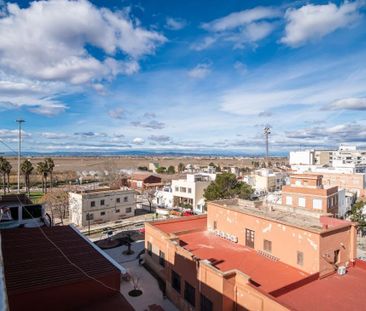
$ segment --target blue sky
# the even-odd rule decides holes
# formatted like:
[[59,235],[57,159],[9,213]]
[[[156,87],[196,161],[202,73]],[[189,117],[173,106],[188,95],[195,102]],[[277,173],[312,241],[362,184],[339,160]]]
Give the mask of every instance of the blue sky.
[[[69,1],[7,2],[0,0],[0,140],[16,149],[16,118],[26,119],[24,134],[24,149],[35,152],[72,151],[114,151],[139,149],[168,150],[230,150],[242,152],[263,153],[263,126],[271,125],[270,149],[274,152],[284,152],[302,147],[329,148],[344,142],[366,148],[366,3],[362,1],[339,2],[219,1]],[[8,151],[7,147],[0,145],[0,152]]]

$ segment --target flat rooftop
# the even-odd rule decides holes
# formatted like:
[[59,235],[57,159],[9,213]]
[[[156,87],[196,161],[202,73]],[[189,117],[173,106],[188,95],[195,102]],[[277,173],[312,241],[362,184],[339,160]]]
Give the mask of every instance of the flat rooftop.
[[236,269],[249,276],[256,286],[269,293],[284,286],[303,279],[309,275],[304,272],[278,261],[273,260],[261,255],[254,250],[250,248],[231,242],[219,237],[214,234],[206,231],[183,234],[179,236],[181,246],[202,260],[209,260],[213,266],[223,272],[225,272]]
[[315,212],[307,211],[300,211],[300,208],[292,209],[283,206],[269,203],[255,206],[251,203],[253,202],[237,199],[225,200],[214,201],[213,203],[223,208],[258,217],[277,222],[283,224],[300,228],[316,233],[320,233],[328,231],[344,226],[348,226],[352,224],[351,222],[332,218],[331,217],[321,216]]
[[319,280],[314,281],[277,297],[277,300],[287,306],[292,310],[303,311],[307,310],[318,311],[334,311],[363,310],[365,309],[366,277],[366,262],[363,267],[356,264],[356,266],[348,268],[348,272],[342,276],[335,274]]
[[107,188],[102,188],[83,190],[75,191],[71,191],[71,193],[75,193],[85,195],[91,194],[106,193],[113,193],[124,192],[131,191],[129,192],[133,192],[135,191],[126,187],[124,188],[119,188],[115,189]]
[[177,219],[165,221],[160,222],[152,223],[153,226],[164,232],[168,234],[175,234],[179,235],[181,233],[194,230],[202,230],[202,231],[207,229],[207,218],[206,214],[201,216],[192,216],[182,217]]

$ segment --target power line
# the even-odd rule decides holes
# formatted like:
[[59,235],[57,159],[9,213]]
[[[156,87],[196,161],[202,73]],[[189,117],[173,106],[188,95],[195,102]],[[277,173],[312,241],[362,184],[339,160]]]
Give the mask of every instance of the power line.
[[1,139],[0,138],[0,143],[1,143],[5,146],[10,150],[16,154],[18,154],[16,153],[18,152],[13,149]]
[[[71,265],[77,269],[84,275],[88,278],[98,283],[104,287],[113,291],[120,293],[120,291],[115,289],[115,288],[109,286],[103,282],[97,279],[90,275],[81,268],[70,259],[68,257],[54,242],[50,239],[44,231],[41,226],[37,226],[43,235],[60,253],[67,261]],[[25,209],[25,210],[34,222],[38,225],[34,218],[26,208]],[[22,202],[21,201],[18,196],[20,195],[16,194],[17,199],[19,203],[22,208],[24,207]]]

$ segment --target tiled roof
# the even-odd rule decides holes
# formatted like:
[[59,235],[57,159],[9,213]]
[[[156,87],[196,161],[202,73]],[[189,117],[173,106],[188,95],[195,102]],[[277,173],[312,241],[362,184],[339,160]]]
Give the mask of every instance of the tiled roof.
[[[2,246],[2,250],[4,263],[6,284],[8,294],[24,292],[82,281],[89,278],[68,262],[62,254],[45,237],[39,228],[19,228],[15,229],[1,230]],[[117,268],[98,252],[82,238],[69,226],[59,226],[61,227],[44,228],[42,229],[45,233],[62,251],[70,260],[92,277],[100,277],[112,272],[120,272]]]

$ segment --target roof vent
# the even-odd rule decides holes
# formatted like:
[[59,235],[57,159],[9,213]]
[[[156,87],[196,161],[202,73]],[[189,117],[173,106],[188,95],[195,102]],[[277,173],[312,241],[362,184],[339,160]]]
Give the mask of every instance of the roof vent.
[[337,274],[341,276],[346,274],[346,267],[344,266],[339,266],[337,270]]

